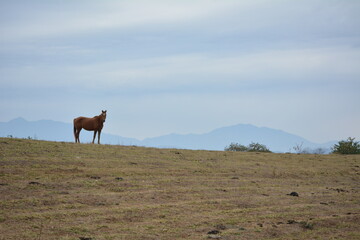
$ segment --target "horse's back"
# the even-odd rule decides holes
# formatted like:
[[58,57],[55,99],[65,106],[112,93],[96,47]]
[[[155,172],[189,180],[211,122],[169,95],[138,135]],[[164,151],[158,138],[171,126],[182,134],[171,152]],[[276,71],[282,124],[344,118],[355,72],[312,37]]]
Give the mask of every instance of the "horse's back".
[[81,117],[74,118],[74,121],[78,121],[86,118],[87,117],[79,116]]
[[74,119],[74,126],[77,128],[85,128],[83,129],[91,131],[99,128],[99,125],[96,117],[92,118],[83,117],[79,117]]
[[83,116],[75,118],[74,117],[73,124],[74,122],[74,126],[79,127],[81,127],[82,123],[86,117],[81,117]]

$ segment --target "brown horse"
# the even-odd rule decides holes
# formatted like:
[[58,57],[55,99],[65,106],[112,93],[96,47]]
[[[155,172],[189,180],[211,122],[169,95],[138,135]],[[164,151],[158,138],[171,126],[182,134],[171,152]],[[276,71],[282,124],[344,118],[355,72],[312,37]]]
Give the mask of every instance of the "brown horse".
[[94,118],[79,117],[74,119],[74,131],[75,143],[80,142],[79,136],[82,129],[83,128],[86,130],[90,131],[94,131],[94,134],[92,143],[94,143],[96,135],[97,132],[98,134],[98,144],[100,144],[100,137],[101,131],[103,127],[103,123],[105,122],[107,110],[103,111],[102,109],[102,113],[98,116],[92,117]]

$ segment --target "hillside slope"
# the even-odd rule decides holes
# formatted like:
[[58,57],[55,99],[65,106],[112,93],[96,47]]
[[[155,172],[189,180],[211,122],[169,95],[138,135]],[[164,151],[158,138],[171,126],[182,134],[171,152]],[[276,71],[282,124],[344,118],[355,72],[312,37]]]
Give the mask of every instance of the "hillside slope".
[[[135,239],[187,239],[196,240],[212,238],[229,240],[244,239],[359,239],[360,235],[358,228],[360,219],[359,190],[360,156],[238,153],[234,152],[199,151],[66,143],[0,138],[0,223],[1,239]],[[294,191],[300,196],[290,196]]]

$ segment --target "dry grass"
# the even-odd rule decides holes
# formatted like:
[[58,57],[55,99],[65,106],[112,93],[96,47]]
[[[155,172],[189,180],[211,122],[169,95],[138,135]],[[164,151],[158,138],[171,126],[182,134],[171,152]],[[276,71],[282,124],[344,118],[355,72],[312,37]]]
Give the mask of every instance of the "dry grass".
[[[58,239],[68,240],[73,239],[190,239],[194,240],[214,238],[230,240],[235,239],[359,239],[360,206],[359,204],[360,156],[327,155],[267,154],[209,151],[198,151],[65,143],[0,138],[0,239],[30,239],[35,240]],[[299,197],[289,196],[289,192],[297,192]],[[217,234],[207,234],[211,231]]]

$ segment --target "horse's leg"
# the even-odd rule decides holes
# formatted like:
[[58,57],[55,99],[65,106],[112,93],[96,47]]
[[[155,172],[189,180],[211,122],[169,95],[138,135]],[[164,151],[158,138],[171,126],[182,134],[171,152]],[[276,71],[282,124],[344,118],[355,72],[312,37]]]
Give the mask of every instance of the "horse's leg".
[[100,140],[101,130],[99,130],[98,133],[98,144],[100,144]]
[[94,144],[94,143],[96,136],[97,130],[94,130],[94,134],[92,143]]
[[80,131],[83,129],[79,128],[81,129],[77,129],[76,138],[76,140],[79,144],[80,142],[80,137],[79,139],[80,133]]

